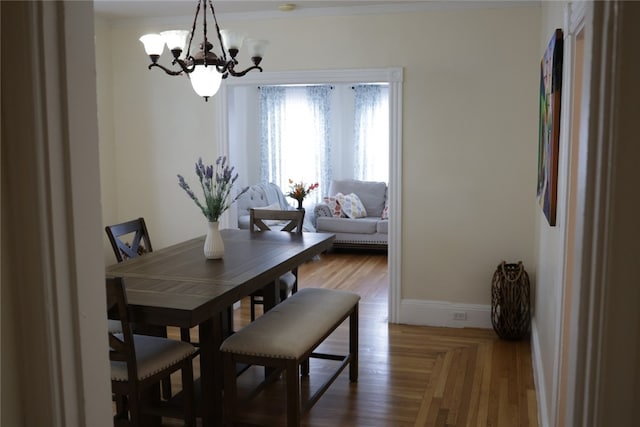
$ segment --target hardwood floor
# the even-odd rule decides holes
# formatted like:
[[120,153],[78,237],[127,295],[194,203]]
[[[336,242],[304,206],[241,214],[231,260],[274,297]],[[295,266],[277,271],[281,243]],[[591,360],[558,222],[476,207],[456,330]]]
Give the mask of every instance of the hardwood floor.
[[[325,287],[352,291],[361,295],[360,314],[359,381],[353,384],[349,383],[347,374],[343,372],[312,409],[303,416],[302,426],[313,427],[360,426],[364,427],[411,426],[538,426],[537,405],[532,374],[531,351],[528,341],[509,342],[498,339],[493,330],[440,328],[387,324],[387,256],[382,254],[336,252],[322,255],[320,259],[300,266],[300,287]],[[282,380],[270,385],[247,406],[244,426],[284,426],[284,392]],[[327,365],[332,362],[312,359],[310,381],[303,381],[303,393],[310,394],[328,372]],[[342,326],[321,345],[324,350],[339,351],[347,348],[348,329]],[[246,392],[261,380],[263,371],[256,367],[244,373],[239,379],[239,390]],[[234,315],[238,327],[249,322],[248,299]]]

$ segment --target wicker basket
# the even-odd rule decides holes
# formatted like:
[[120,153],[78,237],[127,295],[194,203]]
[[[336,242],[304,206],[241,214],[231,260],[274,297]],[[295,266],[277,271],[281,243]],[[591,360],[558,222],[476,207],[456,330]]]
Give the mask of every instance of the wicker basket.
[[503,261],[497,268],[494,274],[492,282],[492,298],[491,317],[493,328],[501,339],[516,340],[528,335],[530,328],[530,287],[529,278],[521,261],[516,264],[508,264]]

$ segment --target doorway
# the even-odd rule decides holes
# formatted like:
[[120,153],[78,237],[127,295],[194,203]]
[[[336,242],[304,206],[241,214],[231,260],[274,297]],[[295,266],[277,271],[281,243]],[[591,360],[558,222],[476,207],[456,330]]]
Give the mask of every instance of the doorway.
[[[399,319],[400,289],[401,283],[400,270],[401,248],[401,158],[402,148],[401,144],[402,102],[402,92],[403,70],[399,68],[385,68],[381,69],[353,70],[334,70],[258,73],[246,76],[241,80],[232,80],[223,85],[216,98],[217,105],[218,155],[225,155],[231,159],[233,153],[229,143],[237,129],[232,129],[230,123],[234,113],[230,91],[237,87],[263,85],[304,84],[334,84],[387,83],[389,87],[389,177],[388,186],[390,211],[394,213],[389,220],[388,267],[389,286],[388,307],[389,322],[397,323]],[[233,226],[227,217],[227,223],[221,225],[228,227]],[[240,164],[234,157],[234,164]]]

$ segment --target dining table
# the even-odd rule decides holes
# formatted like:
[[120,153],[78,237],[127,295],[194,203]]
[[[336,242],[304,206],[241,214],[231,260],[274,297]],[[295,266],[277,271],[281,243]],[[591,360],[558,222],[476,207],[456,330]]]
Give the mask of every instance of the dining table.
[[282,275],[327,250],[331,248],[335,235],[328,233],[305,232],[300,234],[275,231],[255,232],[237,229],[223,229],[224,255],[219,259],[206,259],[203,252],[204,236],[184,241],[107,267],[106,275],[124,277],[127,298],[133,322],[153,327],[168,326],[183,328],[198,327],[198,340],[200,352],[200,392],[198,408],[198,415],[202,417],[202,425],[207,427],[221,424],[223,407],[222,403],[223,385],[222,358],[220,346],[225,338],[233,332],[233,318],[230,306],[262,288],[264,295],[264,309],[268,310],[279,302],[278,278]]

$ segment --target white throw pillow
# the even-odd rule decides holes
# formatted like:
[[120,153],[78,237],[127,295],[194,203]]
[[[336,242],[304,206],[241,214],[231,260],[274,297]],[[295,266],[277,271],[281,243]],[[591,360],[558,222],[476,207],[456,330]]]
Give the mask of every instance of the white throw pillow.
[[355,193],[351,193],[347,195],[341,194],[343,193],[339,193],[335,196],[337,200],[340,205],[342,212],[348,217],[353,219],[366,217],[367,215],[365,208],[361,201]]

